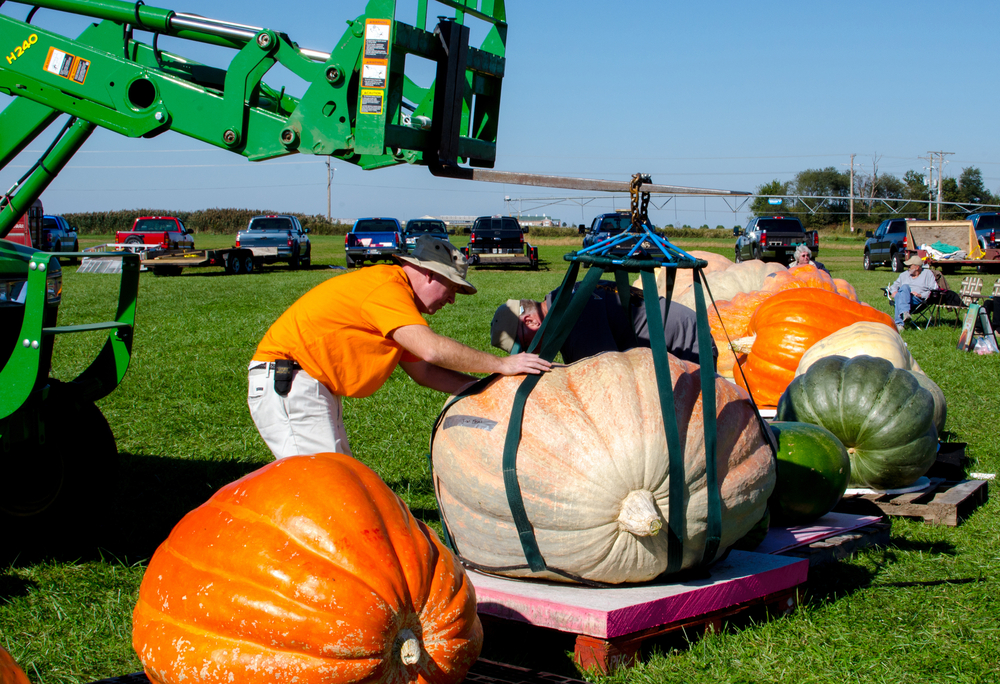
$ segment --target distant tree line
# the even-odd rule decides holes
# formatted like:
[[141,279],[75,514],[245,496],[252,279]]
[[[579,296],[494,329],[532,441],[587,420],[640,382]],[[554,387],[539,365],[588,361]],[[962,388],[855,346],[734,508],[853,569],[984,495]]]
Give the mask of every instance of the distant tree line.
[[[822,169],[809,169],[799,172],[792,181],[774,180],[757,188],[756,195],[780,197],[794,195],[803,196],[802,202],[786,199],[782,205],[769,205],[767,197],[756,197],[750,208],[756,216],[777,215],[798,216],[809,228],[846,223],[850,215],[851,173],[831,166]],[[937,184],[929,188],[924,175],[914,170],[907,171],[901,179],[891,174],[878,172],[876,158],[872,173],[854,173],[854,214],[856,223],[877,223],[889,217],[928,218],[928,205],[911,200],[937,200]],[[958,203],[960,207],[942,204],[941,219],[960,219],[983,204],[1000,204],[1000,198],[985,187],[980,169],[976,167],[963,168],[959,178],[945,177],[942,181],[942,201]],[[830,200],[808,199],[811,197],[834,197]],[[933,218],[937,217],[936,205],[933,209]]]
[[179,218],[185,226],[197,233],[218,234],[233,234],[245,228],[253,216],[273,214],[287,214],[296,216],[301,224],[313,234],[322,235],[343,235],[350,229],[350,225],[331,223],[324,216],[303,214],[295,212],[262,211],[245,209],[220,208],[192,211],[182,211],[158,209],[144,209],[62,214],[64,218],[82,234],[111,235],[118,231],[131,229],[135,218],[142,216],[173,216]]

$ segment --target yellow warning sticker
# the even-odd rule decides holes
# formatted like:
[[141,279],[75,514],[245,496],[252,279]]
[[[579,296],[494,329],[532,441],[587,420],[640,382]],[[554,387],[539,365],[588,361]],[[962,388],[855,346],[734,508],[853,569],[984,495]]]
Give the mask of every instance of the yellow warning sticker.
[[380,90],[373,90],[361,89],[360,113],[369,114],[382,114],[383,110],[384,91]]
[[90,61],[75,56],[52,47],[50,47],[44,63],[45,71],[70,80],[80,84],[84,84],[90,65]]

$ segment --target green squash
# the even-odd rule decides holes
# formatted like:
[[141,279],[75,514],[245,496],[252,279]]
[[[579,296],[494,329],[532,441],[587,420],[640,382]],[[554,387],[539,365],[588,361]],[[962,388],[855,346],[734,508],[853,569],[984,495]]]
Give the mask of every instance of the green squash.
[[930,392],[922,387],[911,372],[896,368],[888,360],[867,356],[852,357],[831,356],[819,360],[804,374],[794,379],[779,400],[776,420],[812,423],[830,430],[846,446],[851,462],[850,485],[881,490],[910,486],[925,473],[935,461],[937,448],[937,432],[934,422],[934,399]]
[[776,523],[785,526],[807,524],[828,513],[842,497],[850,480],[851,464],[847,450],[838,438],[826,428],[807,423],[778,421],[769,424],[778,444],[776,485],[768,504]]

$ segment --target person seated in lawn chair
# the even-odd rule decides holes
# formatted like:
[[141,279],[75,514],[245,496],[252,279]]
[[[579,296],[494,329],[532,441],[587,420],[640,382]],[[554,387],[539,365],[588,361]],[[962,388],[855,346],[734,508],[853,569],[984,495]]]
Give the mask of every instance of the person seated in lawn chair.
[[888,296],[894,300],[894,317],[898,332],[902,331],[907,323],[911,321],[911,311],[925,303],[933,292],[939,289],[935,276],[930,269],[925,269],[920,256],[913,255],[904,261],[907,271],[902,272],[894,282],[888,287]]
[[[622,307],[614,281],[600,280],[560,350],[565,364],[600,353],[610,351],[623,352],[634,347],[650,347],[650,338],[642,292],[636,288],[631,288],[631,312]],[[553,290],[541,302],[528,299],[511,299],[497,309],[491,324],[491,344],[509,353],[517,341],[522,350],[527,349],[552,306],[558,290]],[[667,351],[680,359],[696,363],[700,363],[697,330],[697,318],[694,310],[672,301],[667,312],[666,299],[660,296],[659,301]],[[716,369],[718,352],[713,339],[712,346],[712,368]]]

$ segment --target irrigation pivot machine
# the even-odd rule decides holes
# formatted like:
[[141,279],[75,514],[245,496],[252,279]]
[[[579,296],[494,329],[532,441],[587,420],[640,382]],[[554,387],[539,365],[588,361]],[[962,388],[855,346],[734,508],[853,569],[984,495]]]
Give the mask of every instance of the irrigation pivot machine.
[[[115,320],[68,326],[57,325],[62,291],[62,271],[58,258],[82,255],[38,251],[41,215],[37,202],[44,190],[98,126],[132,138],[153,137],[171,130],[258,161],[299,153],[330,156],[369,169],[405,163],[428,166],[436,175],[462,177],[494,165],[507,27],[504,0],[436,0],[454,16],[428,21],[428,0],[415,0],[405,17],[394,0],[370,0],[330,52],[304,48],[279,31],[117,0],[39,0],[30,4],[0,1],[0,92],[12,98],[0,115],[0,168],[4,168],[50,126],[59,131],[38,160],[0,199],[0,238],[9,238],[17,222],[29,223],[18,240],[0,239],[0,522],[15,545],[50,539],[97,506],[118,462],[114,437],[95,403],[121,383],[129,364],[134,336],[139,257],[125,254]],[[107,330],[107,340],[90,365],[75,380],[59,382],[49,376],[55,335]],[[225,68],[203,64],[159,48],[161,35],[232,49],[232,59]],[[67,37],[43,28],[53,10],[95,19],[78,37]],[[299,98],[263,78],[278,63],[307,83]],[[470,45],[470,27],[480,21],[485,37],[478,48]],[[406,74],[436,74],[428,84]],[[418,59],[433,62],[433,68],[413,64]]]

